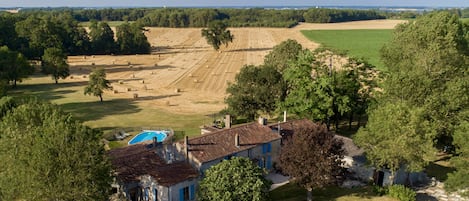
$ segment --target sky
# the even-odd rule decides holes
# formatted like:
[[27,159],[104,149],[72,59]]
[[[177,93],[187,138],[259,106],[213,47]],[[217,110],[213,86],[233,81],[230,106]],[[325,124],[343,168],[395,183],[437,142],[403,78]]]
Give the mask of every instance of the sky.
[[408,7],[469,7],[469,0],[0,0],[0,7],[161,7],[165,6],[170,7],[213,7],[236,6],[312,6],[385,6]]

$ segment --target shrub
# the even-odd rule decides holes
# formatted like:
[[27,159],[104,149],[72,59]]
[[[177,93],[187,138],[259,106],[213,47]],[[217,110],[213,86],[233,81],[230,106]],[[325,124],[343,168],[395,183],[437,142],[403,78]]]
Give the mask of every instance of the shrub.
[[401,201],[415,201],[416,199],[416,194],[413,190],[402,185],[393,185],[388,188],[388,194],[389,196],[400,200]]
[[388,190],[387,188],[376,185],[373,185],[373,189],[372,189],[374,193],[378,196],[383,196],[387,194],[388,193],[387,190]]

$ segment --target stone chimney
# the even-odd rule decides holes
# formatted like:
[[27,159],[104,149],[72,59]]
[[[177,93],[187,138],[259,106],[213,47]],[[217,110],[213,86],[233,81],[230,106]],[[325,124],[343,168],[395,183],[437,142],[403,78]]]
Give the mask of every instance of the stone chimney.
[[258,123],[261,125],[267,125],[267,119],[263,117],[259,117],[258,119]]
[[236,134],[235,137],[235,146],[239,148],[240,147],[240,143],[239,134]]
[[185,136],[184,143],[185,147],[184,150],[186,158],[187,159],[189,159],[189,137],[187,136]]
[[287,120],[287,113],[285,109],[283,116],[283,122],[286,122]]
[[226,115],[225,118],[225,123],[224,121],[225,125],[226,130],[227,129],[231,128],[231,116],[230,115]]

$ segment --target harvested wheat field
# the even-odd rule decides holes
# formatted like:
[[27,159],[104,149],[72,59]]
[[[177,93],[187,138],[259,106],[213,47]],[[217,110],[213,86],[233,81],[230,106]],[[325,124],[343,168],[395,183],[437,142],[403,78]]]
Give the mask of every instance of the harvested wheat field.
[[147,36],[153,48],[152,54],[148,55],[106,56],[77,56],[69,57],[69,62],[74,83],[79,80],[86,81],[91,68],[96,67],[104,67],[107,73],[107,77],[112,83],[114,90],[106,92],[105,96],[116,98],[125,98],[132,99],[136,96],[135,100],[141,108],[154,107],[162,109],[175,114],[207,114],[216,112],[226,107],[224,103],[225,93],[228,83],[233,81],[236,75],[243,66],[251,64],[256,65],[262,64],[264,57],[274,46],[287,39],[293,39],[302,44],[304,48],[314,49],[319,45],[310,41],[301,34],[299,30],[324,29],[381,29],[392,28],[403,21],[389,20],[375,20],[368,21],[328,24],[301,24],[294,28],[289,29],[283,28],[230,28],[235,40],[227,47],[222,47],[220,52],[215,51],[209,46],[201,35],[199,28],[148,28]]

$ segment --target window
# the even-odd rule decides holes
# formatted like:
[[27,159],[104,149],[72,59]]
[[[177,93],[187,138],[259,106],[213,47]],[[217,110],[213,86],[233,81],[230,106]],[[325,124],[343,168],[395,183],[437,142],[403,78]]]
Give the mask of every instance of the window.
[[266,153],[270,153],[271,151],[271,143],[266,143],[262,145],[262,153],[265,154]]
[[153,190],[153,201],[157,201],[158,200],[158,196],[156,187],[154,187]]
[[179,191],[180,197],[180,201],[184,201],[193,200],[195,196],[195,186],[193,185],[191,185],[180,189]]

